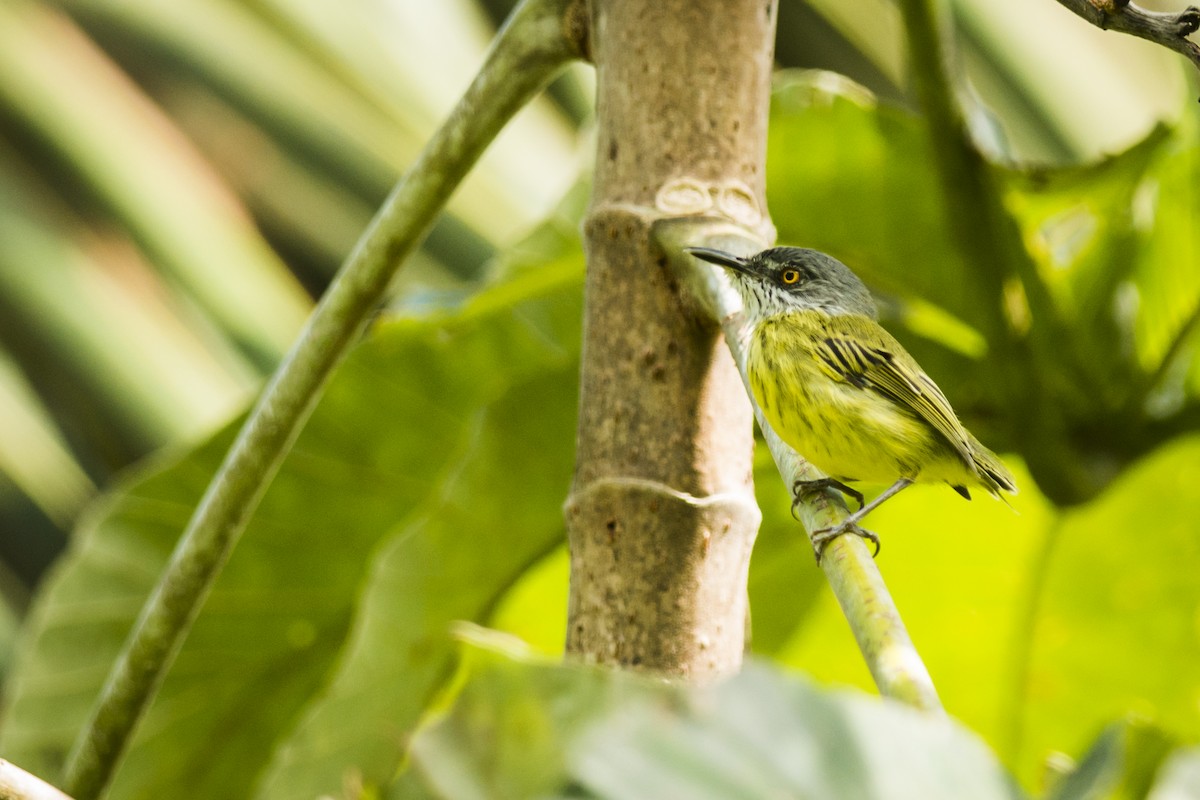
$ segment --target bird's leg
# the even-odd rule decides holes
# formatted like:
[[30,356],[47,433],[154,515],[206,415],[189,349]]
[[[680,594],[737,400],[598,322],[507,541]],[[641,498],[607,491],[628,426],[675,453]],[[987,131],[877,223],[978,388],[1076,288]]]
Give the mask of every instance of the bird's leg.
[[912,479],[900,478],[868,504],[851,514],[836,527],[816,530],[809,536],[817,551],[817,559],[819,563],[825,547],[835,538],[846,533],[852,533],[868,540],[875,544],[875,555],[879,553],[880,543],[878,535],[859,527],[858,523],[881,504],[913,483]]
[[829,477],[824,477],[819,479],[807,480],[796,480],[793,484],[792,489],[793,495],[792,514],[795,519],[797,508],[806,496],[828,488],[836,489],[845,495],[854,499],[858,502],[860,509],[864,506],[864,498],[862,493],[836,479]]
[[842,524],[844,526],[855,525],[885,501],[892,497],[913,484],[913,480],[902,477],[867,504],[849,516]]

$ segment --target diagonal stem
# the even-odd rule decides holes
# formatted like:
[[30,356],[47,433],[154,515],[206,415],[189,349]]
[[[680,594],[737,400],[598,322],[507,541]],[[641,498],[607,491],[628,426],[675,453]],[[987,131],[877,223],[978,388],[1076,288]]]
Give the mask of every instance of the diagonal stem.
[[72,748],[65,770],[65,786],[80,800],[92,800],[102,794],[211,587],[284,458],[314,408],[329,375],[361,333],[370,314],[384,298],[388,286],[405,257],[416,247],[457,186],[500,129],[579,52],[579,28],[570,24],[573,0],[525,0],[504,25],[482,68],[450,116],[397,185],[355,247],[289,353],[265,389],[196,510],[109,675],[91,715]]

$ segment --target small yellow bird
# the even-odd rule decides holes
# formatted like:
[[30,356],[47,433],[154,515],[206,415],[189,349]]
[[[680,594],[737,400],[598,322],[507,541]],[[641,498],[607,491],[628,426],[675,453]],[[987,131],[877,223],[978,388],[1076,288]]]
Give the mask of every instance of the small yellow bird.
[[[796,504],[807,492],[832,487],[857,500],[861,508],[836,527],[812,532],[819,557],[830,540],[848,532],[870,539],[879,549],[879,537],[856,524],[883,502],[915,482],[946,482],[969,501],[969,487],[979,486],[998,498],[1002,490],[1016,495],[1015,479],[998,457],[979,442],[960,422],[943,393],[895,338],[878,324],[876,307],[866,287],[849,268],[832,257],[811,249],[778,247],[744,258],[714,249],[694,247],[686,250],[697,258],[728,268],[752,328],[746,362],[754,397],[778,436],[829,477],[813,481],[797,481],[793,488]],[[845,484],[852,481],[891,483],[887,489],[866,506],[861,493]]]

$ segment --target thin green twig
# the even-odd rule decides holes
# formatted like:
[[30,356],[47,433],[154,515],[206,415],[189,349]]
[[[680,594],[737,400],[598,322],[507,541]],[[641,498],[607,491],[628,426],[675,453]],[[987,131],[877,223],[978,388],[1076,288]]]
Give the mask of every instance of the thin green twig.
[[572,0],[525,0],[514,12],[499,35],[483,67],[450,116],[393,191],[356,246],[260,398],[199,505],[118,658],[66,762],[65,785],[78,800],[93,800],[104,792],[143,713],[148,706],[203,601],[283,459],[308,418],[329,375],[360,334],[371,312],[377,307],[404,258],[418,244],[459,183],[502,127],[580,51],[576,32],[566,24]]
[[[940,712],[942,707],[932,680],[907,631],[867,545],[859,536],[840,536],[826,545],[820,564],[855,637],[866,664],[881,694],[924,710]],[[738,295],[716,271],[682,254],[682,246],[701,244],[745,256],[768,245],[727,221],[695,217],[662,221],[655,228],[655,236],[708,316],[719,321],[754,408],[756,418],[786,486],[791,487],[795,481],[823,477],[775,433],[754,401],[749,385],[746,360],[748,328]],[[802,523],[808,532],[836,526],[849,514],[842,497],[831,489],[798,506]]]

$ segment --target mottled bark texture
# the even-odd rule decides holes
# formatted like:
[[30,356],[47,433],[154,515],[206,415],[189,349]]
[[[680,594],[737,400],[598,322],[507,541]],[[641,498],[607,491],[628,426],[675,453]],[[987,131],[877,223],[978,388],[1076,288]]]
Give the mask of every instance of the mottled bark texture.
[[693,310],[649,236],[652,223],[675,214],[708,210],[767,231],[763,171],[776,7],[774,0],[593,0],[589,42],[598,77],[598,145],[593,200],[585,224],[588,269],[576,476],[566,510],[572,556],[568,652],[587,661],[635,667],[698,681],[738,669],[746,642],[746,572],[759,518],[752,491],[752,415],[745,393],[718,327]]

